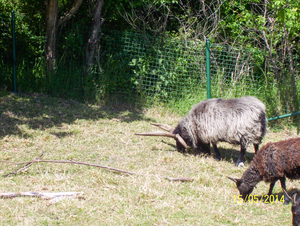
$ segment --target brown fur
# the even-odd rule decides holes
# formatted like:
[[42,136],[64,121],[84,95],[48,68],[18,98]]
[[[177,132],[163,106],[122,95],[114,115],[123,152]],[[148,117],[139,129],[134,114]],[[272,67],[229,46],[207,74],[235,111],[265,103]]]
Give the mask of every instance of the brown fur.
[[270,182],[275,181],[273,180],[277,178],[286,177],[292,179],[300,179],[300,138],[293,138],[291,139],[272,143],[268,143],[261,148],[253,160],[252,165],[256,165],[258,169],[260,174],[265,182]]
[[[249,167],[244,173],[241,179],[228,178],[235,181],[238,188],[240,192],[244,199],[252,192],[256,184],[261,181],[270,182],[270,187],[268,195],[271,195],[274,186],[277,180],[280,180],[282,188],[286,190],[285,181],[286,178],[295,179],[300,179],[300,138],[294,138],[278,142],[268,143],[259,150],[251,163]],[[285,205],[290,200],[285,196]]]

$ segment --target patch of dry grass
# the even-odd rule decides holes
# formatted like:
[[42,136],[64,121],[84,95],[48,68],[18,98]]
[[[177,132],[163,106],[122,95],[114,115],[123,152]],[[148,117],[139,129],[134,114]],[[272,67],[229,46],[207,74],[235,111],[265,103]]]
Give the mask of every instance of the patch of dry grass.
[[[14,171],[16,166],[7,162],[18,162],[29,161],[44,152],[43,159],[83,161],[118,168],[142,174],[144,176],[128,175],[88,166],[65,164],[37,163],[15,176],[0,178],[0,192],[16,192],[31,191],[60,192],[73,191],[84,192],[84,199],[64,199],[53,205],[49,205],[49,201],[37,198],[21,197],[10,199],[0,199],[0,225],[291,225],[290,205],[284,207],[282,203],[264,204],[234,203],[234,195],[239,195],[234,183],[226,178],[226,176],[240,177],[245,169],[233,166],[239,154],[239,147],[221,143],[222,161],[216,162],[212,156],[202,157],[177,153],[173,139],[157,137],[138,137],[133,133],[156,130],[148,122],[159,122],[174,125],[180,120],[179,116],[157,108],[142,111],[131,106],[93,106],[72,101],[57,99],[42,95],[26,95],[20,96],[8,94],[0,97],[0,145],[1,175]],[[280,140],[297,136],[295,131],[288,130],[277,133],[269,131],[263,143]],[[260,196],[267,193],[269,186],[261,181],[253,193]],[[194,182],[170,182],[162,176],[194,178]],[[299,181],[287,181],[288,190],[299,188]],[[252,147],[246,156],[248,163],[252,159],[254,151]],[[283,195],[278,182],[274,190],[274,194]]]

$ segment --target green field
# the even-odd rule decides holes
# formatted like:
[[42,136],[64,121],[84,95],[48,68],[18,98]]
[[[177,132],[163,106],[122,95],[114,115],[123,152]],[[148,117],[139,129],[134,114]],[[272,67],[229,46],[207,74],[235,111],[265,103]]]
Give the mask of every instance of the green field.
[[[239,194],[235,186],[226,176],[241,177],[254,155],[253,146],[246,155],[246,168],[237,168],[233,165],[239,155],[239,147],[223,143],[219,144],[223,160],[217,163],[212,156],[196,156],[189,154],[183,154],[176,151],[175,142],[171,138],[134,136],[135,132],[155,131],[150,122],[166,123],[174,126],[180,120],[180,116],[161,108],[138,109],[134,105],[115,102],[109,105],[89,105],[70,100],[58,99],[39,94],[25,95],[13,95],[9,93],[2,93],[0,97],[0,157],[1,163],[0,176],[14,171],[20,166],[13,163],[29,161],[36,158],[43,152],[42,160],[67,160],[84,162],[117,168],[139,174],[133,175],[90,166],[53,163],[37,163],[16,174],[0,178],[0,192],[85,192],[78,198],[65,198],[54,204],[49,200],[33,197],[20,197],[8,199],[0,199],[0,225],[291,225],[291,204],[285,206],[280,202],[268,203],[234,203],[234,197]],[[297,136],[296,131],[291,129],[276,131],[269,130],[263,142],[276,141]],[[261,197],[268,192],[268,185],[261,181],[251,194]],[[296,191],[300,187],[299,182],[288,180],[287,185],[289,193]],[[166,177],[183,177],[193,179],[193,182],[169,181]],[[282,194],[279,182],[274,189],[274,194],[280,198]]]

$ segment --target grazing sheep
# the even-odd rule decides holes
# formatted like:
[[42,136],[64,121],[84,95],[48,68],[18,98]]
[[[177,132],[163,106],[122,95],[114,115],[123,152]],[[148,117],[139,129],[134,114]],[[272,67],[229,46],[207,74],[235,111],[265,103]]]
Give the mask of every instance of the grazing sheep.
[[[234,181],[244,201],[247,197],[253,190],[257,183],[263,180],[271,183],[268,194],[270,196],[272,193],[273,188],[278,179],[280,180],[282,189],[286,189],[286,177],[292,179],[300,179],[300,138],[294,138],[286,140],[277,142],[272,142],[268,143],[261,148],[257,153],[251,163],[249,167],[243,174],[242,179],[236,179],[229,177],[228,178]],[[288,204],[289,198],[284,194],[284,204]]]
[[293,219],[293,226],[300,226],[300,200],[299,198],[296,202],[296,193],[293,197],[292,202],[292,208],[291,208]]
[[193,106],[189,113],[180,121],[176,128],[163,124],[152,124],[158,127],[167,131],[168,132],[157,132],[139,133],[135,135],[152,136],[165,136],[175,138],[178,151],[184,151],[190,146],[193,148],[196,154],[203,152],[210,154],[210,143],[212,143],[216,156],[217,161],[221,159],[219,151],[217,147],[217,142],[227,142],[233,144],[241,145],[241,151],[238,159],[236,165],[243,163],[244,155],[247,147],[252,143],[254,146],[256,153],[261,142],[266,132],[267,123],[265,111],[265,106],[261,101],[254,97],[250,96],[226,100],[224,99],[209,99],[201,102]]
[[300,226],[300,199],[297,200],[296,196],[298,195],[296,194],[294,194],[293,197],[290,197],[285,189],[283,189],[284,193],[292,202],[291,213],[292,211],[292,218],[293,226]]

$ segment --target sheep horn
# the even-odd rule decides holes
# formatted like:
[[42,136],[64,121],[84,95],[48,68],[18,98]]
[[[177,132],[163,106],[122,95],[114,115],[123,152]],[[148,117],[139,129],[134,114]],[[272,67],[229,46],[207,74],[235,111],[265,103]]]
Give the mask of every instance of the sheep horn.
[[173,133],[174,130],[176,130],[172,127],[166,124],[154,123],[152,123],[150,124],[158,127],[171,133]]
[[[289,195],[285,189],[283,188],[282,188],[284,195],[286,195],[290,200],[294,201],[290,195],[289,197]],[[293,197],[294,199],[294,196]]]
[[146,136],[161,136],[170,137],[176,139],[176,136],[174,134],[166,132],[157,131],[155,132],[139,133],[135,133],[135,135]]
[[[292,203],[295,204],[297,203],[297,194],[296,192],[293,196]],[[289,198],[290,198],[290,197],[289,196]]]
[[187,150],[188,146],[186,143],[179,134],[173,134],[168,132],[164,132],[156,131],[158,132],[153,132],[141,133],[137,133],[134,135],[147,136],[162,136],[169,137],[173,138],[178,141],[179,141]]
[[235,182],[236,183],[237,183],[237,179],[230,177],[227,176],[227,178]]

